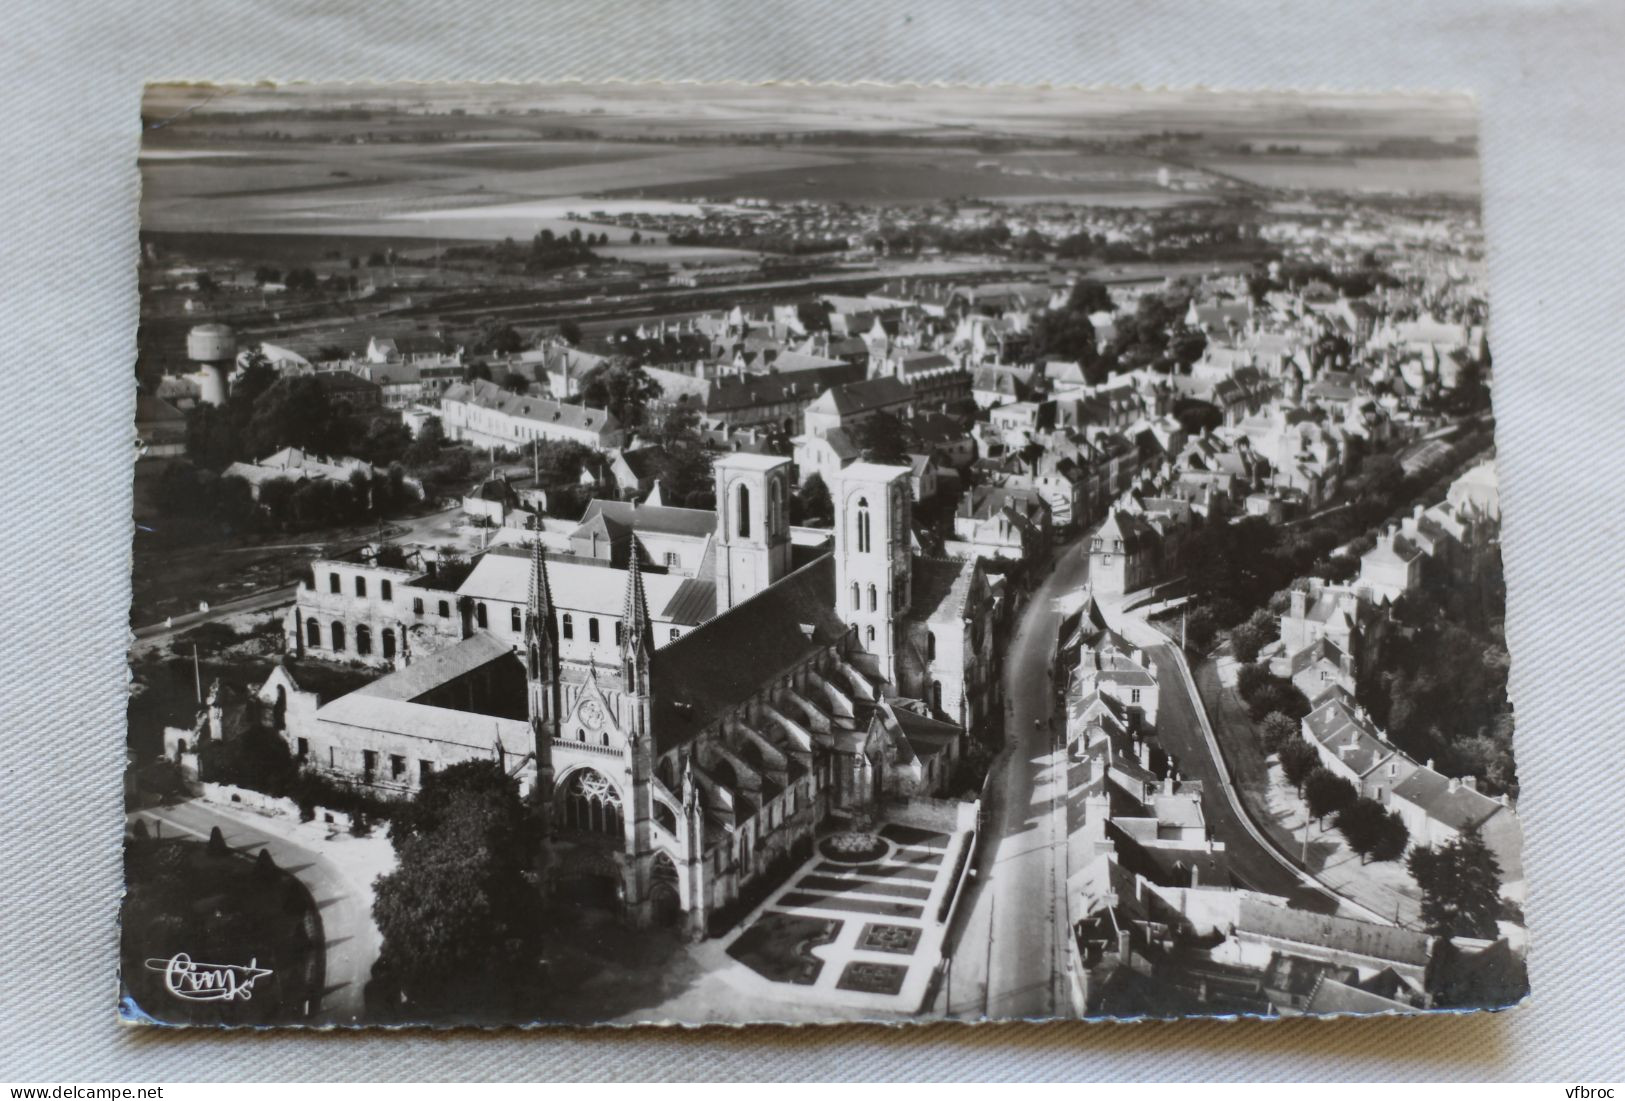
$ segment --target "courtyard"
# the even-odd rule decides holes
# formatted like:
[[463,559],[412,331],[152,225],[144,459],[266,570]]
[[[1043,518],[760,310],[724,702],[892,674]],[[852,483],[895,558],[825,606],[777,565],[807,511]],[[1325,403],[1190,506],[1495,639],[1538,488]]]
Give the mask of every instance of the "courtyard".
[[813,856],[723,943],[730,964],[721,977],[744,993],[782,997],[813,1008],[884,1015],[917,1013],[930,991],[933,972],[940,961],[947,917],[975,835],[968,830],[940,831],[892,822],[883,825],[856,845],[840,846],[835,838],[824,838]]

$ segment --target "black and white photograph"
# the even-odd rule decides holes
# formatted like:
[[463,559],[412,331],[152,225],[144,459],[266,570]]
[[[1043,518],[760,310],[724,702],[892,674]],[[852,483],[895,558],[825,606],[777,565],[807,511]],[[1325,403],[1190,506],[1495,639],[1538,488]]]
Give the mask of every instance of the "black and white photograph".
[[133,546],[117,1017],[135,1026],[670,1025],[1428,1014],[1512,1008],[1529,996],[1526,888],[1508,643],[1477,103],[1467,95],[746,83],[149,84],[141,111]]

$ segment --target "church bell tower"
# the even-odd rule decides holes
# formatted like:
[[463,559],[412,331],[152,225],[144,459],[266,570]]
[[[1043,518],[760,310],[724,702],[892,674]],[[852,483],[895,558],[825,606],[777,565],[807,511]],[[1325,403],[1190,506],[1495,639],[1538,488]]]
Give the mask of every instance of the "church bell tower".
[[785,576],[790,571],[791,551],[788,517],[788,496],[790,488],[790,459],[736,451],[715,461],[717,516],[716,588],[717,614],[723,613]]
[[840,617],[855,627],[860,645],[878,660],[880,672],[894,688],[898,685],[897,651],[901,638],[900,622],[911,607],[911,561],[910,516],[912,504],[911,468],[859,462],[845,467],[835,476],[832,494],[835,510],[836,609]]

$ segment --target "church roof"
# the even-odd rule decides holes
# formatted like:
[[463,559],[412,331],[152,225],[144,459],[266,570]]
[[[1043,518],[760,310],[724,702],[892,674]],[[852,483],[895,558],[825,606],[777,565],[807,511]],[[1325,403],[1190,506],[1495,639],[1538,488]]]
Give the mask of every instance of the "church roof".
[[834,612],[835,559],[826,554],[655,652],[652,663],[652,724],[657,754],[686,743],[729,711],[752,697],[781,672],[807,659],[816,651],[839,642],[848,629]]

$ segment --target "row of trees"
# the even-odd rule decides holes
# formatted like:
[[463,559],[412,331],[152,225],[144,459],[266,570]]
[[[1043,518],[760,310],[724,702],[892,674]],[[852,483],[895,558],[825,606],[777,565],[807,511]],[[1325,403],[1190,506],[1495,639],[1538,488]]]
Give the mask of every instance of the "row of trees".
[[169,518],[216,523],[232,534],[275,528],[310,529],[340,524],[357,524],[391,515],[418,502],[417,491],[405,482],[405,472],[398,463],[383,472],[355,470],[347,480],[275,478],[261,483],[257,503],[250,483],[239,475],[224,475],[184,462],[168,465],[158,481],[158,507]]

